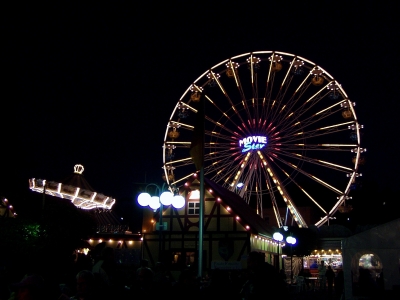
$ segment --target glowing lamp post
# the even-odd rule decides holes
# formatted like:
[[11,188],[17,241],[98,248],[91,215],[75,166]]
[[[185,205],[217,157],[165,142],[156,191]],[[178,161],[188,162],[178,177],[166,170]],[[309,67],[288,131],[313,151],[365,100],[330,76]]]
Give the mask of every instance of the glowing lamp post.
[[273,235],[273,239],[277,241],[278,243],[278,272],[280,269],[280,246],[281,246],[280,244],[283,240],[283,235],[279,232],[275,232]]
[[180,209],[185,205],[185,200],[183,196],[178,195],[174,195],[172,192],[164,190],[164,184],[162,190],[157,184],[148,184],[145,189],[147,191],[148,187],[153,185],[156,189],[157,196],[152,196],[146,192],[140,193],[137,198],[138,204],[144,207],[148,206],[155,211],[159,208],[159,224],[158,228],[159,234],[159,262],[162,258],[161,256],[162,248],[162,236],[163,238],[162,231],[164,230],[163,217],[163,207],[171,205],[175,208]]
[[293,263],[292,254],[293,256],[292,251],[292,246],[296,244],[297,240],[290,234],[290,235],[286,237],[286,242],[291,245],[290,246],[291,264],[291,284],[293,280],[293,268],[292,261]]

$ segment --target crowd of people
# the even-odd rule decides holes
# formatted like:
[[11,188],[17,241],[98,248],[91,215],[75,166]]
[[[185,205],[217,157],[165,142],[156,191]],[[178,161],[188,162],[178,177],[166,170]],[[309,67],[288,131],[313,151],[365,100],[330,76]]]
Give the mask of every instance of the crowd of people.
[[[0,281],[0,300],[79,300],[142,299],[151,300],[171,296],[176,300],[190,299],[197,300],[224,297],[234,300],[245,300],[260,299],[271,293],[278,293],[283,300],[293,298],[293,287],[288,283],[284,269],[279,271],[273,266],[265,261],[264,253],[252,251],[247,255],[247,268],[242,270],[222,270],[218,269],[208,270],[203,278],[199,278],[195,266],[188,267],[177,272],[171,272],[165,264],[158,262],[151,266],[145,258],[140,261],[140,265],[124,266],[116,262],[114,249],[106,246],[97,252],[92,252],[87,255],[74,253],[69,262],[61,264],[59,260],[48,259],[44,262],[38,259],[26,267],[18,277],[9,276],[2,269]],[[322,262],[318,267],[318,290],[326,291],[326,295],[336,295],[339,299],[342,294],[344,280],[342,270],[336,273]],[[360,270],[360,290],[369,291],[374,286],[365,278]],[[302,268],[297,276],[307,279],[312,275]],[[305,279],[306,291],[312,291],[310,283]]]
[[28,268],[19,281],[11,282],[5,287],[8,291],[3,290],[0,296],[0,300],[83,300],[138,299],[157,299],[171,296],[177,300],[190,298],[195,300],[224,297],[234,300],[246,300],[259,299],[272,291],[279,293],[284,300],[289,294],[287,289],[286,282],[275,268],[264,261],[264,256],[258,252],[251,252],[248,256],[248,268],[240,271],[212,270],[203,278],[198,278],[196,269],[190,267],[182,270],[176,279],[163,263],[159,262],[150,268],[148,260],[141,260],[140,266],[127,270],[119,267],[114,258],[114,249],[105,246],[98,257],[92,257],[88,255],[78,255],[71,263],[70,267],[61,269],[56,264],[42,268],[37,264],[33,267]]

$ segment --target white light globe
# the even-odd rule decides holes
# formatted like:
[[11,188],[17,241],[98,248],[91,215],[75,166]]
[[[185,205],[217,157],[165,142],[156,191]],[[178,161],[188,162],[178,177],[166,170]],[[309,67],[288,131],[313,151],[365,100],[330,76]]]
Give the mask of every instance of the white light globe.
[[281,233],[277,232],[276,231],[273,235],[273,239],[278,241],[282,241],[283,239],[283,235]]
[[153,210],[154,208],[154,210],[159,208],[160,207],[160,203],[159,198],[158,196],[152,196],[150,200],[149,205]]
[[139,205],[144,206],[145,206],[149,205],[151,197],[150,194],[146,193],[142,193],[138,196],[137,200],[139,204]]
[[173,197],[172,201],[172,205],[176,208],[182,208],[185,204],[185,198],[183,196],[177,195]]
[[296,239],[294,237],[290,236],[289,235],[286,239],[286,242],[293,245],[296,243]]
[[167,191],[163,192],[160,196],[160,200],[162,204],[167,206],[171,205],[173,197],[173,194],[171,193],[172,192]]

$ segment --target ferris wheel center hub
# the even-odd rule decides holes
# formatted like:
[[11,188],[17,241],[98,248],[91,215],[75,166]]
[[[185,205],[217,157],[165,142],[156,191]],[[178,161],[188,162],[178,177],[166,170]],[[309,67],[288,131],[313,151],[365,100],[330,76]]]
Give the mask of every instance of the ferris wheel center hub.
[[264,148],[267,143],[267,137],[265,136],[250,136],[239,140],[239,147],[242,148],[242,153],[247,152],[251,150],[259,150],[263,148]]

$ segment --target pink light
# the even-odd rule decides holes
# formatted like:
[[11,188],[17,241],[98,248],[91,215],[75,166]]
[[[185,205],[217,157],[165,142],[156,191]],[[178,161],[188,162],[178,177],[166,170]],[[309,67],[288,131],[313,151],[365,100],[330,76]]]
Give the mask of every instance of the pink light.
[[279,131],[277,132],[272,135],[273,136],[275,136],[280,133]]

